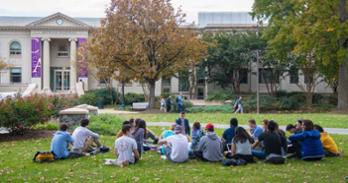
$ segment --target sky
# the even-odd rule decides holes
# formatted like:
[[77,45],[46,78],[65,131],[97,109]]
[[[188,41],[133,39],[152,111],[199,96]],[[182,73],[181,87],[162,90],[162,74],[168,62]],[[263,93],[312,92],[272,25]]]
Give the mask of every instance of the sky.
[[[72,17],[104,17],[104,11],[111,0],[0,0],[0,16],[37,16],[41,17],[60,12]],[[187,15],[187,22],[197,22],[198,16],[198,12],[205,11],[211,12],[212,11],[235,11],[239,12],[244,11],[250,11],[254,0],[171,0],[175,8],[180,7]]]

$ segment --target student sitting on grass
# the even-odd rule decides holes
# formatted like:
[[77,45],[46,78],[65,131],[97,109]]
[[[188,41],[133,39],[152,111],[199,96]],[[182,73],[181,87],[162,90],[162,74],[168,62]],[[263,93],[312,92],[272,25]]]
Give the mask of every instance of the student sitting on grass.
[[206,135],[202,137],[198,145],[197,151],[194,151],[194,155],[198,158],[204,161],[216,162],[221,161],[222,161],[224,157],[222,152],[223,150],[223,146],[221,140],[216,134],[214,131],[214,125],[210,123],[208,123],[205,128],[207,132]]
[[191,151],[195,151],[198,147],[198,145],[201,139],[205,134],[203,130],[202,131],[200,122],[195,122],[193,125],[192,136]]
[[69,133],[67,132],[68,126],[65,124],[61,124],[59,129],[60,130],[55,133],[53,138],[51,142],[51,150],[54,154],[55,155],[55,159],[65,159],[69,157],[71,153],[70,153],[68,148],[70,144],[74,143],[73,142],[73,139]]
[[174,130],[175,135],[173,135],[167,138],[160,140],[158,144],[161,145],[166,145],[165,150],[165,154],[167,159],[175,163],[182,163],[187,161],[189,157],[188,139],[187,136],[183,135],[182,132],[182,127],[178,125],[177,125]]
[[268,156],[272,154],[276,155],[283,156],[287,149],[287,142],[285,137],[279,133],[277,123],[273,121],[269,121],[267,131],[262,133],[252,146],[254,148],[258,146],[261,142],[263,142],[264,148],[264,150],[254,150],[253,148],[252,152],[253,156],[254,156],[260,159],[264,159]]
[[316,130],[315,129],[314,131],[313,122],[309,120],[303,120],[303,127],[304,131],[300,133],[294,134],[288,138],[292,141],[299,141],[301,145],[300,149],[301,153],[301,159],[304,160],[321,160],[324,156],[324,152],[322,144],[320,140],[320,132]]
[[132,138],[130,137],[131,127],[130,125],[126,124],[127,125],[123,125],[122,130],[123,135],[115,141],[115,152],[117,159],[118,160],[114,160],[108,159],[106,160],[105,164],[110,165],[117,165],[122,167],[127,166],[130,164],[134,164],[138,162],[139,158],[139,153],[137,149],[137,145],[136,141]]
[[256,140],[257,140],[262,133],[263,133],[263,131],[262,127],[261,127],[257,125],[255,120],[254,119],[250,119],[248,122],[250,128],[250,132],[253,139]]
[[230,145],[232,143],[232,139],[233,139],[235,135],[235,131],[238,126],[238,120],[236,118],[232,118],[230,121],[230,128],[227,129],[223,132],[222,139],[224,146],[224,151],[227,150],[227,145]]
[[[122,130],[123,129],[119,130],[116,136],[116,140],[117,139],[123,136]],[[126,125],[126,124],[130,125],[131,124],[130,121],[124,121],[122,124],[122,126]]]
[[254,142],[254,140],[249,134],[243,127],[239,127],[236,129],[236,133],[232,141],[232,143],[231,154],[233,159],[242,159],[249,163],[251,163],[255,162],[253,157],[252,154],[252,145]]
[[136,120],[136,126],[135,130],[132,134],[132,136],[135,140],[137,144],[137,148],[139,152],[140,158],[141,156],[141,155],[144,151],[143,144],[144,146],[144,140],[146,136],[146,122],[144,120],[140,119],[138,120]]
[[73,152],[80,153],[80,154],[89,155],[89,153],[95,154],[99,152],[100,152],[101,143],[99,141],[99,134],[93,132],[86,127],[90,124],[88,119],[84,119],[80,122],[81,126],[76,128],[73,133],[72,136],[74,140],[73,145]]
[[320,139],[322,143],[324,149],[325,155],[325,156],[330,157],[340,156],[340,151],[339,153],[338,147],[333,138],[326,132],[323,129],[320,125],[314,125],[314,129],[318,130],[320,133]]

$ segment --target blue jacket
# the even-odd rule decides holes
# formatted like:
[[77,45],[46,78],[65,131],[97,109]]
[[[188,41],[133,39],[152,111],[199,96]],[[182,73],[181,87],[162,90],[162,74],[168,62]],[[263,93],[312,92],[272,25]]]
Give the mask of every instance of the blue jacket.
[[55,158],[58,159],[67,158],[69,155],[68,145],[73,142],[73,139],[69,133],[64,131],[57,131],[54,135],[54,136],[51,142],[51,151],[55,154]]
[[226,145],[227,144],[231,144],[233,137],[234,139],[235,133],[235,129],[238,127],[231,127],[227,129],[223,132],[222,138],[225,140]]
[[313,158],[317,158],[324,157],[324,152],[322,144],[320,140],[320,132],[316,130],[312,130],[310,131],[304,131],[301,133],[295,134],[289,137],[290,140],[293,141],[299,141],[301,145],[301,157],[302,159]]
[[182,124],[182,121],[179,117],[176,121],[176,124],[184,127],[185,129],[185,133],[188,135],[190,135],[190,127],[188,119],[185,118],[184,120],[184,124]]

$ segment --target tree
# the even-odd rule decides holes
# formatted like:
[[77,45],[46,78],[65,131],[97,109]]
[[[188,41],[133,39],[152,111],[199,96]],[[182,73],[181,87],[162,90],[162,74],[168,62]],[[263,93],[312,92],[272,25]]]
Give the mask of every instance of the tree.
[[[102,44],[99,44],[93,53],[95,54],[94,58],[98,59],[99,55],[103,56],[113,64],[120,68],[128,69],[126,75],[137,80],[146,82],[149,89],[149,105],[152,109],[155,104],[155,84],[159,79],[169,77],[180,71],[185,69],[194,62],[199,62],[204,54],[204,44],[193,31],[179,27],[184,23],[184,15],[180,9],[176,12],[171,4],[170,0],[144,0],[140,1],[130,0],[112,0],[110,6],[106,11],[106,18],[103,22],[94,39],[97,42],[102,40]],[[108,52],[104,54],[95,53],[97,52]]]
[[256,59],[255,56],[255,50],[265,50],[265,42],[257,36],[257,33],[253,32],[231,32],[227,33],[205,34],[204,39],[209,42],[208,55],[202,67],[208,67],[211,80],[215,82],[224,89],[228,87],[232,87],[232,91],[238,94],[240,93],[240,88],[241,82],[243,78],[240,77],[242,71],[247,72],[248,73],[251,61]]
[[8,64],[6,63],[0,58],[0,70],[4,69],[8,67]]
[[[296,1],[289,0],[281,1],[256,0],[253,7],[253,15],[260,20],[264,20],[268,21],[268,25],[265,35],[268,35],[270,42],[274,41],[291,39],[293,41],[291,47],[293,53],[313,53],[315,60],[315,65],[319,67],[319,71],[327,77],[329,81],[334,81],[337,77],[338,85],[338,109],[348,109],[348,80],[348,40],[347,36],[348,30],[348,23],[347,0],[331,1],[310,0]],[[288,38],[282,39],[285,35]],[[324,71],[329,69],[329,73]]]

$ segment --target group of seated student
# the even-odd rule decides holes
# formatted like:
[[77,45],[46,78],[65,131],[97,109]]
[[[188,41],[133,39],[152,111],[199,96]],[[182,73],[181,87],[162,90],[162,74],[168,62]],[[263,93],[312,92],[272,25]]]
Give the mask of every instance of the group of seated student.
[[[88,156],[92,154],[96,154],[100,152],[102,145],[99,141],[99,134],[93,132],[86,127],[90,124],[88,119],[82,119],[80,125],[80,126],[75,129],[71,136],[67,131],[69,127],[65,124],[61,124],[59,130],[55,133],[51,142],[51,152],[53,152],[55,156],[55,159],[62,159],[73,158],[83,156]],[[69,150],[69,145],[72,145],[72,150]]]
[[[117,159],[111,160],[106,160],[105,164],[116,165],[123,167],[128,165],[137,163],[145,151],[150,149],[147,145],[149,141],[146,139],[152,139],[152,144],[158,144],[157,150],[162,154],[162,158],[175,163],[181,163],[186,162],[190,159],[196,159],[208,162],[219,162],[229,160],[242,160],[246,163],[251,163],[255,162],[255,158],[259,159],[263,159],[267,162],[273,163],[270,159],[279,158],[284,159],[293,155],[303,160],[320,160],[326,156],[341,156],[338,148],[332,137],[318,125],[314,125],[312,121],[308,120],[299,120],[296,125],[288,125],[286,130],[293,134],[287,139],[286,133],[280,129],[277,123],[272,120],[262,120],[262,126],[258,126],[255,120],[252,119],[248,121],[249,129],[248,130],[238,125],[238,121],[235,117],[230,120],[230,127],[224,130],[222,137],[218,137],[215,131],[214,125],[209,122],[205,126],[203,131],[200,122],[195,122],[192,127],[192,131],[190,131],[189,120],[185,118],[185,113],[181,112],[180,116],[168,130],[163,131],[158,138],[151,130],[147,129],[145,120],[139,119],[131,119],[123,123],[122,130],[117,134],[115,142],[115,154]],[[99,135],[89,130],[87,127],[89,123],[88,119],[81,120],[81,126],[75,129],[72,136],[67,132],[67,125],[63,124],[60,126],[60,130],[56,132],[52,140],[51,149],[55,154],[57,159],[62,159],[98,153],[101,146],[99,139]],[[72,150],[68,151],[69,144],[72,144]]]

